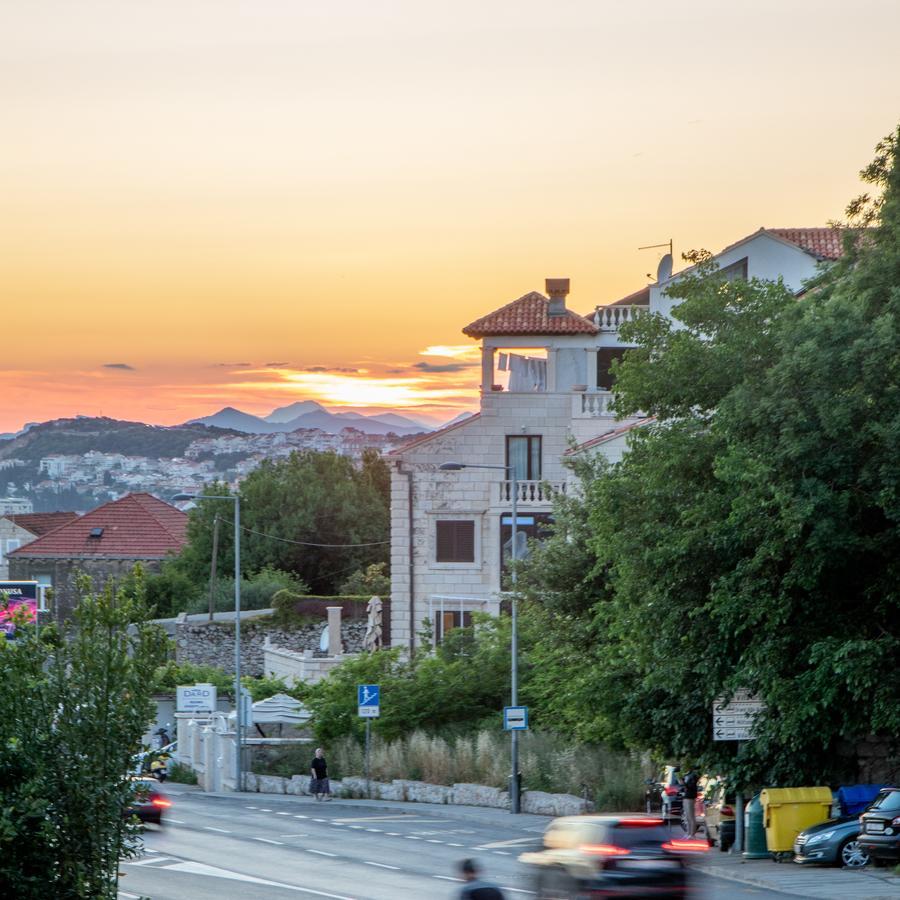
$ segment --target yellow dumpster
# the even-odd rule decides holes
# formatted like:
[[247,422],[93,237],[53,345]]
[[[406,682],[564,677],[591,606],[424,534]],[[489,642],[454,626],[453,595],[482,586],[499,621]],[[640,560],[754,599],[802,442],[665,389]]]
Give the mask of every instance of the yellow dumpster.
[[761,791],[760,800],[763,806],[767,848],[770,853],[792,851],[795,838],[803,830],[812,825],[825,821],[830,818],[832,803],[832,793],[829,787],[809,787],[805,788],[768,788]]

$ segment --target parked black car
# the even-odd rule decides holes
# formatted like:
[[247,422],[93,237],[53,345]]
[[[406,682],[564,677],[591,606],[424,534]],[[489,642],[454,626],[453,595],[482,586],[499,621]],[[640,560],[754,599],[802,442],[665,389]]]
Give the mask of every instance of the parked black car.
[[524,853],[519,858],[528,868],[537,898],[570,898],[624,896],[685,897],[690,889],[687,861],[691,855],[709,850],[705,839],[689,839],[674,835],[662,818],[645,816],[588,815],[559,818],[550,823],[544,835],[544,850],[537,852]]
[[859,845],[876,864],[900,860],[900,788],[893,787],[882,790],[874,801],[859,818],[860,829],[859,838]]

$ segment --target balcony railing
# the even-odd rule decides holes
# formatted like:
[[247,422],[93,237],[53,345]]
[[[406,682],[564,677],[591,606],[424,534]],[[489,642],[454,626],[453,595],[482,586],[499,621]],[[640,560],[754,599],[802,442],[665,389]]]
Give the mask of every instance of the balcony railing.
[[619,327],[627,322],[632,321],[643,313],[649,311],[649,306],[608,306],[606,307],[597,307],[594,316],[594,322],[601,332],[617,332]]
[[613,395],[611,391],[585,391],[573,394],[573,403],[572,414],[573,418],[599,418],[603,417],[614,418],[615,414],[612,409]]
[[[517,499],[518,504],[525,505],[550,504],[556,494],[566,492],[566,485],[565,481],[555,482],[550,482],[538,480],[521,480],[516,483],[518,492]],[[506,480],[499,483],[499,499],[501,503],[508,503],[512,501],[513,495],[513,481]]]

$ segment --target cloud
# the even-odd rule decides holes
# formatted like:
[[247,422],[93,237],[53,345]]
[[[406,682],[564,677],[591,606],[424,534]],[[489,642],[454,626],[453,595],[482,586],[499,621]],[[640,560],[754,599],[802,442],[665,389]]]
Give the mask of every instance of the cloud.
[[419,355],[426,356],[435,356],[454,359],[464,359],[477,360],[481,358],[481,348],[476,344],[471,344],[467,345],[434,345],[426,347],[424,350],[420,351]]
[[314,373],[321,373],[328,372],[352,374],[357,374],[360,370],[354,368],[346,367],[309,366],[305,368],[303,371]]
[[103,368],[111,369],[129,371],[135,371],[135,367],[132,366],[126,363],[119,362],[117,363],[109,363],[103,364]]
[[281,362],[268,362],[264,364],[264,367],[269,368],[283,368],[288,367],[289,363],[285,361]]
[[221,362],[214,364],[214,367],[234,368],[238,368],[242,367],[246,368],[252,366],[252,363],[248,362]]
[[413,364],[413,368],[430,373],[449,373],[462,371],[472,368],[471,364],[465,363],[457,363],[435,364],[423,361]]

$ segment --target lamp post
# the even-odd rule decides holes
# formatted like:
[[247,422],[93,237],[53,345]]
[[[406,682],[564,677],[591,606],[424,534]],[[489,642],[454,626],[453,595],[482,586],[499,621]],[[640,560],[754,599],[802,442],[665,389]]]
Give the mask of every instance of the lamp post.
[[[511,706],[518,706],[518,644],[517,595],[516,591],[517,579],[516,565],[517,559],[517,525],[518,481],[514,467],[509,465],[473,464],[453,462],[448,462],[439,466],[442,471],[457,471],[467,468],[475,468],[500,470],[505,472],[512,492],[511,505],[511,580],[512,584],[511,613]],[[510,732],[511,745],[510,810],[512,814],[520,814],[520,796],[518,750],[518,731],[513,728]]]
[[173,503],[189,500],[226,500],[234,503],[234,596],[235,618],[235,642],[234,646],[236,735],[235,772],[235,791],[242,791],[242,738],[243,724],[241,686],[241,598],[240,587],[241,577],[240,554],[240,498],[238,494],[230,495],[216,495],[180,493],[172,497]]

